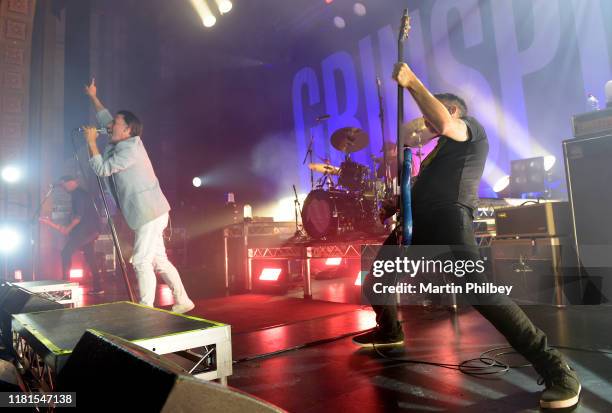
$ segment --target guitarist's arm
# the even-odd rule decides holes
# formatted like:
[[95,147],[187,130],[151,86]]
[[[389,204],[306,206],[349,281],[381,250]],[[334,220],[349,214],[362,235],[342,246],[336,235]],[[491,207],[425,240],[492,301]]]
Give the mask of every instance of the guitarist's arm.
[[75,217],[68,226],[63,226],[56,223],[48,219],[44,218],[40,218],[39,221],[44,224],[56,230],[64,235],[68,235],[72,230],[74,227],[80,223],[80,217]]
[[65,227],[65,235],[69,234],[74,228],[75,227],[80,223],[81,219],[81,218],[77,216],[75,217],[74,217],[69,225]]
[[459,118],[458,108],[452,106],[448,109],[437,99],[428,90],[409,67],[404,63],[397,63],[394,68],[393,79],[397,81],[399,85],[407,89],[414,99],[427,122],[439,135],[443,135],[456,141],[464,142],[468,140],[468,131],[467,126],[464,121]]

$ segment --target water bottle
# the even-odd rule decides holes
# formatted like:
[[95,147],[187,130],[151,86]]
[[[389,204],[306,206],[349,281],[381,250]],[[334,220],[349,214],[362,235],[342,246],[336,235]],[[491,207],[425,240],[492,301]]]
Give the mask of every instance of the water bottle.
[[592,94],[589,93],[587,96],[587,104],[588,110],[593,111],[598,111],[600,110],[599,103],[598,99]]

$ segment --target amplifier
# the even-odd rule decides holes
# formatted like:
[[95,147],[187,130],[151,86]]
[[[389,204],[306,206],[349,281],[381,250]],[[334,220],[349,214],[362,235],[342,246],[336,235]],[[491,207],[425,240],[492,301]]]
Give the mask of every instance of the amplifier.
[[99,259],[101,259],[102,267],[103,272],[111,272],[116,270],[116,256],[115,249],[112,237],[110,234],[100,234],[98,239],[94,241],[94,251]]
[[577,275],[575,255],[569,237],[552,237],[548,238],[524,239],[494,239],[491,243],[490,255],[492,263],[494,282],[498,285],[504,285],[513,286],[511,298],[522,303],[564,305],[570,303],[580,303],[582,291],[581,281]]
[[572,118],[572,126],[575,137],[586,137],[602,135],[612,132],[612,108],[608,108],[603,110],[589,112],[582,114],[574,115]]
[[244,237],[245,233],[246,233],[248,237],[258,237],[277,236],[283,238],[288,238],[294,235],[295,231],[295,222],[265,222],[256,222],[235,224],[227,226],[224,230],[224,237],[231,238]]
[[569,206],[567,202],[541,202],[543,203],[531,204],[523,206],[495,209],[496,237],[549,237],[570,235],[570,219]]

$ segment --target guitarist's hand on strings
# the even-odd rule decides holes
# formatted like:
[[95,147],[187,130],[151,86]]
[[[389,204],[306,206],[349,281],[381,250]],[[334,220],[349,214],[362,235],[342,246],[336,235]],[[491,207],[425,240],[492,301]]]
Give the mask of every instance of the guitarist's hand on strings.
[[395,64],[392,77],[399,85],[405,88],[409,88],[417,82],[418,82],[418,79],[414,73],[406,63],[399,62]]
[[70,232],[68,228],[64,226],[55,223],[51,220],[47,218],[43,217],[39,217],[39,222],[48,226],[56,230],[62,234],[62,235],[66,235]]

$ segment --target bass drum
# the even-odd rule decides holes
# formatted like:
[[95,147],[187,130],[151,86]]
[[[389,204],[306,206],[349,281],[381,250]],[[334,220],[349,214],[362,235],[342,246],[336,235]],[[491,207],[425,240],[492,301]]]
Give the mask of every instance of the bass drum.
[[377,210],[376,203],[372,200],[367,200],[356,195],[340,191],[327,191],[319,189],[310,192],[305,201],[302,212],[302,224],[308,235],[316,239],[331,237],[352,231],[375,232],[381,228],[377,223]]

